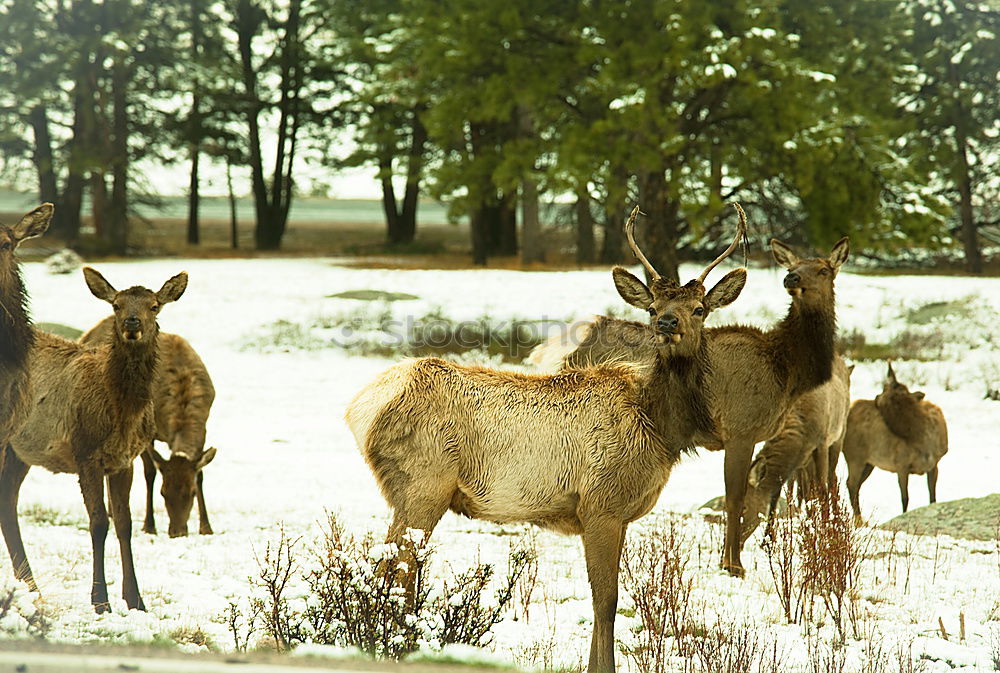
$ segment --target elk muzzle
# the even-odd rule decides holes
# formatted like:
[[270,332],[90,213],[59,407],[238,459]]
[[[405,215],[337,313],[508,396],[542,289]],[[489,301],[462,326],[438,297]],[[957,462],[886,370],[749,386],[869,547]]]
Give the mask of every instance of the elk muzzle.
[[683,335],[678,332],[679,319],[673,314],[666,314],[656,319],[656,327],[661,336],[675,344],[679,343]]
[[123,335],[126,340],[138,340],[142,338],[142,324],[139,318],[133,317],[128,317],[123,320]]
[[794,297],[799,296],[803,293],[803,289],[801,286],[801,276],[797,273],[791,272],[786,275],[783,281],[784,286],[790,295]]

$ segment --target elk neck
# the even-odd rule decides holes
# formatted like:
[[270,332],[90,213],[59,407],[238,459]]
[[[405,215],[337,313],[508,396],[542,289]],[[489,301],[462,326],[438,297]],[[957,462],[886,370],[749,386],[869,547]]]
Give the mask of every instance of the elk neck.
[[27,295],[17,266],[13,264],[11,269],[0,280],[0,364],[8,368],[15,368],[23,365],[34,342],[33,332],[27,310]]
[[788,383],[787,389],[793,397],[813,389],[831,379],[834,354],[834,339],[836,324],[832,291],[830,304],[819,306],[793,300],[786,316],[774,331],[775,356],[772,361],[782,369]]
[[929,423],[921,402],[907,395],[889,395],[881,394],[876,397],[876,406],[888,428],[896,435],[908,441],[918,441],[925,435],[926,427]]
[[658,354],[654,370],[642,392],[642,403],[674,459],[680,458],[681,453],[695,449],[695,437],[716,435],[716,425],[712,416],[707,383],[709,364],[706,339],[702,339],[698,352],[693,357],[680,357]]
[[142,343],[127,344],[116,331],[112,340],[107,371],[108,385],[120,409],[127,413],[139,413],[150,403],[153,394],[152,385],[158,365],[158,350],[156,346],[156,331]]

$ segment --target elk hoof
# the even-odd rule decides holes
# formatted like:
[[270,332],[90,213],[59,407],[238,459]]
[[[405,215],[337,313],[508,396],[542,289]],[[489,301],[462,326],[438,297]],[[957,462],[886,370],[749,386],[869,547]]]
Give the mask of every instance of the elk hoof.
[[215,534],[211,526],[207,524],[203,524],[200,526],[199,533],[202,535],[210,535]]
[[93,604],[94,609],[97,615],[111,612],[111,608],[109,602],[98,602]]

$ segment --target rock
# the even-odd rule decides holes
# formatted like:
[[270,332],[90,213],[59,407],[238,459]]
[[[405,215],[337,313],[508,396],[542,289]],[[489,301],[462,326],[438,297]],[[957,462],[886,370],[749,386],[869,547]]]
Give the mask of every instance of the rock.
[[67,274],[77,271],[83,264],[83,258],[69,247],[64,249],[49,256],[46,260],[46,264],[49,272],[55,274]]
[[980,498],[969,498],[937,503],[912,510],[880,525],[882,529],[900,531],[918,535],[946,535],[957,538],[973,540],[995,540],[1000,534],[1000,493]]

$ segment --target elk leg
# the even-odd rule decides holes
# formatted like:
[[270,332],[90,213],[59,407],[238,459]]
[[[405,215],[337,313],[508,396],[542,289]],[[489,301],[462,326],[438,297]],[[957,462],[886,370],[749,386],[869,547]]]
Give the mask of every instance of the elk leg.
[[867,479],[871,474],[874,468],[871,464],[867,464],[859,465],[848,462],[848,471],[847,486],[852,507],[854,514],[856,525],[862,525],[862,519],[860,510],[859,497],[860,487]]
[[104,475],[96,461],[92,460],[79,467],[79,483],[89,518],[93,560],[93,578],[91,598],[93,607],[98,614],[111,611],[108,599],[104,560],[105,552],[105,542],[109,526],[109,520],[104,500]]
[[933,504],[936,502],[936,486],[938,475],[938,469],[936,465],[934,468],[927,473],[927,480],[929,495],[929,502]]
[[843,445],[843,439],[841,438],[828,448],[828,465],[827,470],[828,480],[827,484],[830,491],[837,491],[838,485],[836,471]]
[[155,464],[148,450],[142,452],[141,456],[146,487],[146,505],[143,532],[155,535],[156,531],[154,512],[154,488],[157,471]]
[[133,479],[133,465],[124,470],[111,474],[108,479],[111,499],[113,504],[115,532],[119,542],[122,560],[123,582],[123,591],[122,595],[129,609],[146,610],[139,592],[135,571],[131,543],[131,535],[132,525],[129,504],[129,496]]
[[3,461],[0,467],[0,526],[11,560],[15,578],[24,581],[31,591],[38,591],[32,572],[25,553],[17,516],[17,506],[20,487],[30,468],[16,456],[9,444],[3,452]]
[[[395,509],[394,516],[387,535],[387,541],[396,544],[399,550],[396,563],[406,563],[407,571],[401,577],[408,601],[412,601],[414,597],[416,574],[416,544],[406,536],[409,529],[424,531],[424,542],[428,540],[433,530],[449,507],[452,493],[442,491],[437,494],[426,491],[420,495],[410,494],[402,505]],[[431,480],[426,480],[425,485],[429,484]]]
[[205,502],[203,490],[203,471],[198,471],[196,479],[196,494],[199,511],[199,518],[200,526],[199,533],[205,535],[209,535],[213,534],[213,530],[210,524],[208,517],[207,508]]
[[908,508],[908,483],[909,473],[904,471],[898,473],[898,479],[902,505],[902,510],[905,514]]
[[594,624],[588,669],[589,673],[614,673],[614,624],[617,608],[619,567],[626,525],[615,517],[600,517],[583,520],[583,543],[589,582],[591,586],[594,615]]
[[734,576],[743,577],[745,573],[740,558],[742,546],[742,515],[749,471],[753,450],[753,444],[748,446],[732,445],[726,447],[724,463],[726,507],[727,512],[726,531],[722,561],[722,568]]

